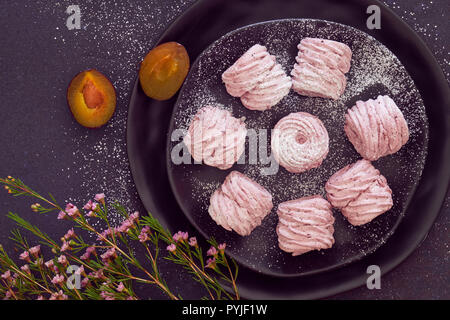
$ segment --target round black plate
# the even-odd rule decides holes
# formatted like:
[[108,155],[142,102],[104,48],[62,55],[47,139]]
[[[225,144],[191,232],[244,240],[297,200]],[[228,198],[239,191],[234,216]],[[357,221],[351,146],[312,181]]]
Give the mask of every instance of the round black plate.
[[[338,22],[367,32],[382,43],[397,56],[413,79],[422,97],[429,122],[429,139],[428,152],[421,179],[415,191],[404,203],[405,213],[394,234],[377,250],[357,261],[329,271],[287,279],[262,274],[240,266],[239,286],[242,296],[248,298],[320,298],[362,285],[367,279],[366,267],[373,264],[380,266],[382,273],[388,272],[410,254],[425,237],[437,214],[444,198],[450,174],[450,150],[449,117],[450,95],[446,80],[430,52],[412,30],[389,10],[376,1],[336,1],[326,0],[306,1],[290,0],[282,1],[260,0],[230,2],[225,0],[204,0],[195,4],[166,31],[159,42],[177,41],[186,46],[192,61],[212,43],[226,33],[243,26],[258,22],[284,18],[312,18]],[[166,144],[170,120],[176,97],[168,101],[160,102],[148,99],[143,93],[137,81],[130,103],[127,134],[128,152],[134,180],[145,207],[164,224],[173,230],[186,229],[189,223],[178,205],[170,186],[166,166]],[[381,8],[382,26],[380,30],[366,30],[366,8],[375,2]]]
[[[284,19],[255,24],[238,29],[218,39],[201,54],[193,64],[175,105],[169,132],[173,136],[168,140],[167,161],[169,177],[176,199],[192,224],[207,238],[212,237],[227,243],[227,253],[240,263],[257,271],[276,276],[296,276],[322,272],[350,263],[374,251],[386,241],[400,221],[409,198],[420,178],[426,156],[428,127],[424,106],[419,93],[409,75],[395,56],[379,42],[362,31],[338,23],[309,19]],[[335,212],[335,243],[331,249],[312,252],[296,257],[280,250],[275,230],[277,222],[276,207],[282,202],[317,194],[324,195],[324,186],[329,177],[345,165],[355,162],[360,157],[344,134],[344,113],[358,100],[374,99],[381,94],[390,96],[398,105],[407,120],[410,131],[410,138],[407,144],[395,154],[381,159],[374,164],[388,180],[393,193],[394,205],[392,209],[372,222],[360,227],[352,227],[339,212]],[[245,155],[245,164],[236,164],[228,170],[224,171],[201,164],[194,164],[185,148],[188,163],[180,165],[177,158],[181,156],[182,138],[180,128],[185,131],[197,110],[206,105],[214,105],[228,109],[238,118],[244,117],[248,129],[268,133],[281,118],[292,112],[308,112],[320,118],[327,129],[330,139],[330,151],[320,167],[300,174],[290,173],[282,168],[268,174],[263,173],[271,164],[262,164],[259,157],[257,163],[250,163],[248,138]],[[239,99],[231,97],[226,91],[220,75],[253,44],[258,43],[266,46],[288,72],[293,68],[298,50],[297,45],[304,37],[325,38],[346,43],[352,50],[352,67],[347,76],[347,88],[339,100],[305,97],[299,95],[292,90],[282,101],[270,110],[264,112],[252,111],[244,108]],[[274,210],[248,237],[242,237],[219,226],[209,217],[208,210],[210,195],[217,189],[232,170],[237,170],[246,174],[268,189],[273,196]],[[270,138],[258,145],[264,148],[264,154],[270,154]]]

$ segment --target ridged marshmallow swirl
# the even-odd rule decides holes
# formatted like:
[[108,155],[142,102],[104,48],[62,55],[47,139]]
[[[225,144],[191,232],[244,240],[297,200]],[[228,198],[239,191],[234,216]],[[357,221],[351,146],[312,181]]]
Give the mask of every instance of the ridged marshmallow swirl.
[[244,151],[247,131],[245,123],[240,119],[234,118],[229,111],[207,105],[199,110],[191,122],[187,133],[183,140],[192,156],[198,162],[203,162],[210,166],[216,167],[223,170],[228,169],[236,162]]
[[231,66],[222,74],[222,79],[225,84],[227,92],[234,97],[240,97],[257,86],[267,75],[275,64],[276,58],[268,53],[266,47],[256,44],[247,51]]
[[255,88],[246,93],[241,98],[241,102],[247,109],[263,111],[269,109],[282,100],[282,98],[288,94],[292,85],[291,78],[285,73],[280,64],[276,63],[273,67],[263,81],[258,84]]
[[388,185],[385,177],[381,175],[379,171],[368,161],[363,159],[358,161],[343,168],[334,174],[328,181],[325,186],[327,197],[330,202],[334,207],[338,208],[351,224],[356,226],[365,224],[373,220],[373,219],[389,210],[393,205],[392,196],[392,192]]
[[289,201],[279,204],[277,214],[278,212],[279,221],[276,229],[278,236],[279,247],[284,251],[291,253],[295,256],[314,250],[318,250],[331,248],[334,243],[334,236],[333,238],[334,229],[333,225],[335,221],[332,212],[330,203],[318,195]]
[[219,225],[229,231],[233,230],[241,236],[249,235],[254,229],[261,224],[264,217],[268,215],[273,207],[271,194],[263,187],[248,177],[241,173],[233,170],[226,178],[221,187],[212,194],[210,201],[210,205],[208,211],[212,219]]
[[373,161],[390,154],[397,152],[409,139],[409,132],[407,124],[402,113],[396,105],[394,101],[388,96],[378,96],[377,100],[357,101],[355,106],[347,111],[344,129],[350,141],[361,156],[366,159]]
[[271,140],[271,148],[274,156],[278,163],[291,173],[299,173],[320,166],[324,158],[327,156],[329,148],[329,137],[326,129],[320,119],[310,114],[303,112],[299,112],[290,114],[279,121],[274,128]]
[[341,96],[345,89],[346,85],[346,80],[345,73],[349,72],[352,53],[350,48],[346,45],[342,43],[330,40],[314,38],[304,38],[298,46],[299,51],[296,60],[296,64],[291,72],[294,91],[302,95],[314,97],[331,98],[336,100]]

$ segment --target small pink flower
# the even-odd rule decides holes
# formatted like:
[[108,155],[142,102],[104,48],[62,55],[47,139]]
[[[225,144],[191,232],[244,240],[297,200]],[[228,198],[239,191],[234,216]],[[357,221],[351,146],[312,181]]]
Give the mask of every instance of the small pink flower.
[[206,267],[209,268],[214,269],[216,264],[214,263],[216,263],[215,258],[211,258],[207,260],[207,262]]
[[141,232],[138,237],[140,242],[144,243],[145,242],[149,240],[149,237],[147,233],[143,233]]
[[130,215],[130,219],[133,221],[137,220],[139,217],[139,212],[138,211],[134,212],[134,213]]
[[85,250],[87,251],[80,257],[82,260],[89,260],[91,254],[97,255],[96,254],[96,252],[95,247],[89,247]]
[[3,300],[9,300],[12,296],[11,289],[9,289],[9,290],[5,292],[5,298],[4,296]]
[[92,205],[92,200],[89,200],[83,207],[84,210],[90,210]]
[[96,255],[96,251],[95,247],[88,247],[86,250],[87,253],[91,254]]
[[81,282],[81,286],[84,288],[85,287],[89,284],[89,278],[85,277]]
[[128,296],[126,300],[135,300],[135,298],[131,296],[129,296],[129,298]]
[[98,269],[100,270],[95,271],[92,275],[94,278],[99,279],[105,279],[106,277],[104,275],[103,269]]
[[105,199],[105,194],[103,193],[98,193],[100,194],[96,194],[94,198],[95,200],[96,201],[101,203],[104,204],[105,202],[104,197]]
[[180,232],[178,232],[173,235],[173,240],[176,242],[178,242],[181,238]]
[[52,260],[50,260],[44,263],[47,268],[52,269],[54,266],[54,261]]
[[41,295],[40,295],[35,299],[38,300],[45,300],[43,296]]
[[65,211],[67,211],[72,209],[76,206],[71,203],[68,203],[65,208]]
[[115,300],[114,295],[112,293],[104,291],[103,290],[100,294],[101,297],[105,300]]
[[122,233],[127,233],[129,230],[133,225],[133,221],[129,220],[131,219],[128,219],[124,220],[120,226],[119,225],[118,231]]
[[189,245],[193,247],[195,247],[199,244],[197,244],[197,240],[196,237],[191,237],[189,240]]
[[112,235],[115,230],[111,227],[107,229],[102,232],[97,238],[97,240],[101,241],[105,241],[105,240],[108,236]]
[[72,203],[68,203],[65,208],[64,211],[66,214],[67,212],[67,211],[71,210],[75,207]]
[[89,260],[90,257],[89,256],[87,253],[85,253],[79,257],[81,258],[79,259],[84,260]]
[[115,251],[115,248],[111,248],[106,251],[106,252],[99,256],[101,257],[103,261],[108,261],[117,258],[117,255]]
[[226,243],[221,243],[223,244],[219,244],[218,248],[221,253],[224,253],[224,251],[226,247]]
[[61,247],[60,251],[63,252],[68,251],[66,250],[70,249],[69,242],[65,241],[64,241]]
[[76,275],[81,275],[85,273],[84,267],[82,264],[81,267],[78,268],[75,272]]
[[29,249],[30,254],[31,254],[36,258],[38,258],[40,251],[40,245],[36,245],[38,246],[35,246]]
[[68,300],[68,296],[64,294],[62,290],[60,290],[60,291],[56,293],[52,293],[50,299],[48,300]]
[[65,218],[66,217],[66,213],[64,211],[60,211],[58,214],[57,219],[61,220]]
[[184,241],[188,239],[188,233],[186,232],[178,231],[177,233],[173,235],[173,240],[177,242],[181,241],[185,240]]
[[174,244],[170,244],[172,245],[167,246],[167,250],[173,253],[174,252],[176,251],[176,245]]
[[19,258],[22,260],[26,261],[27,262],[31,262],[29,253],[28,251],[24,251],[24,252],[20,254]]
[[218,253],[216,248],[212,246],[211,246],[209,250],[207,251],[207,255],[210,256],[216,256],[217,254]]
[[92,201],[93,200],[89,200],[83,207],[83,209],[89,211],[89,213],[87,215],[91,217],[95,215],[95,211],[97,210],[98,206],[98,204],[97,203]]
[[95,211],[97,208],[97,203],[96,203],[91,200],[89,200],[83,207],[83,209],[90,211]]
[[76,236],[76,235],[73,228],[72,228],[68,230],[64,236],[64,239],[68,240],[72,238],[75,238]]
[[62,284],[64,281],[64,276],[62,275],[57,275],[59,274],[55,275],[51,281],[54,284]]
[[150,238],[149,239],[149,234],[150,228],[147,226],[145,226],[141,231],[138,237],[140,242],[145,242],[149,240]]
[[75,217],[79,216],[80,213],[77,207],[70,203],[66,206],[66,208],[65,212],[71,217],[75,218]]
[[88,217],[96,217],[96,213],[95,215],[94,211],[90,211],[85,215]]
[[10,270],[7,270],[6,272],[1,275],[1,278],[5,280],[9,280],[11,278],[11,274]]
[[121,282],[120,282],[116,289],[118,292],[122,292],[125,288],[124,284]]
[[28,264],[26,264],[20,267],[20,268],[22,271],[28,273],[26,274],[31,274],[31,272]]
[[57,259],[58,263],[59,263],[63,265],[66,265],[68,263],[67,259],[65,255],[60,255],[62,256],[58,257],[58,261]]

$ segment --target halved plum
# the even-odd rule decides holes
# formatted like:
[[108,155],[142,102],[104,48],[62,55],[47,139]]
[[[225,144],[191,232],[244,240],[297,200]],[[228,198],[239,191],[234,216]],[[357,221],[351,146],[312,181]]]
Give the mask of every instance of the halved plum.
[[78,123],[85,127],[92,128],[97,128],[102,126],[108,122],[114,113],[116,106],[116,94],[113,86],[106,76],[94,69],[90,69],[77,74],[71,81],[67,91],[67,99],[69,107],[74,117]]
[[183,45],[175,42],[168,42],[157,46],[148,53],[141,64],[139,75],[140,82],[145,94],[151,98],[158,100],[166,100],[171,98],[178,91],[187,75],[190,67],[190,62],[188,54]]

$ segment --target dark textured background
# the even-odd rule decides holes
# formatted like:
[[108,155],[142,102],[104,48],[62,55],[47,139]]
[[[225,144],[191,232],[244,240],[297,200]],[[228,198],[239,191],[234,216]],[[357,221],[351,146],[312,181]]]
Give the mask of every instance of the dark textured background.
[[[0,176],[12,175],[20,178],[40,192],[52,192],[59,202],[74,201],[80,206],[97,192],[105,192],[108,198],[121,201],[131,210],[143,210],[132,180],[127,159],[125,134],[128,101],[140,61],[171,22],[195,1],[191,0],[168,0],[132,1],[117,0],[103,1],[86,0],[54,1],[39,0],[16,3],[4,1],[0,2],[0,59],[1,81],[0,96],[1,102],[0,121]],[[446,199],[440,215],[425,241],[406,261],[382,278],[381,290],[369,290],[363,287],[331,297],[335,299],[450,299],[449,249],[450,197]],[[89,130],[81,127],[72,118],[65,102],[65,90],[72,77],[79,71],[94,67],[104,73],[111,79],[117,91],[118,101],[116,113],[108,125],[98,130]],[[420,35],[435,55],[449,81],[450,78],[450,55],[448,46],[450,38],[449,1],[390,0],[385,2]],[[13,253],[8,231],[14,226],[4,215],[9,211],[16,212],[35,223],[55,238],[62,237],[69,225],[51,216],[40,216],[31,212],[29,199],[14,199],[0,191],[0,243]],[[202,293],[179,269],[163,262],[162,268],[170,286],[186,298],[200,298]],[[68,31],[65,25],[67,15],[65,11],[69,4],[80,4],[82,15],[80,31]],[[157,289],[144,287],[137,290],[141,297],[164,298]],[[119,222],[117,217],[112,217],[115,222]]]

